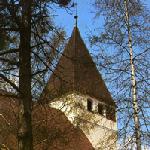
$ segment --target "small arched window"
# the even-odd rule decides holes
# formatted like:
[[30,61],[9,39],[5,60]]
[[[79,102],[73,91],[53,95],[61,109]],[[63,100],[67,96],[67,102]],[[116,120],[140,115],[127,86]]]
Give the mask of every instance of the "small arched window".
[[104,112],[104,108],[102,104],[100,103],[98,103],[98,113],[101,115],[105,115],[103,114]]
[[91,112],[92,112],[92,100],[91,99],[87,99],[87,110]]
[[106,108],[106,118],[113,121],[116,121],[115,108],[108,106]]

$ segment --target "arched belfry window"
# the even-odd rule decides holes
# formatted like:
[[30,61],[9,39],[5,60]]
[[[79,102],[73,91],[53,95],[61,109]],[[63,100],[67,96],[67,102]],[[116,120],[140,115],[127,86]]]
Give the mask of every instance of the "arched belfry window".
[[91,99],[87,99],[87,110],[91,112],[92,112],[92,100]]
[[100,115],[104,115],[104,106],[100,103],[98,103],[98,112]]
[[116,121],[115,110],[115,108],[108,106],[106,108],[106,118],[113,121]]

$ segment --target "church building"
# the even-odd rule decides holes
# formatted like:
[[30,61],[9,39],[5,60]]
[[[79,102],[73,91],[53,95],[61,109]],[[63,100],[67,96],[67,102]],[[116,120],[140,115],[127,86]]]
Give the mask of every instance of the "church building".
[[76,127],[81,129],[88,139],[92,145],[95,150],[115,150],[116,148],[117,134],[116,111],[116,105],[111,96],[102,78],[102,77],[97,69],[95,64],[92,59],[80,35],[79,29],[76,24],[73,30],[72,34],[63,52],[61,57],[48,82],[42,94],[41,100],[49,104],[49,107],[57,109],[63,112],[70,122]]

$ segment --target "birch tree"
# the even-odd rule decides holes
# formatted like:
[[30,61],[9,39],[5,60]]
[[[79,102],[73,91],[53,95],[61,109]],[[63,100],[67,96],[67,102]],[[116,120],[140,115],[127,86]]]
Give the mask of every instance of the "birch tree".
[[144,143],[144,137],[150,133],[149,131],[150,129],[148,118],[149,118],[149,112],[148,108],[149,104],[148,100],[149,98],[148,94],[149,92],[147,88],[149,85],[149,67],[150,63],[149,58],[150,51],[149,28],[150,17],[147,8],[143,5],[141,1],[131,0],[120,0],[122,1],[114,0],[95,0],[95,6],[97,9],[96,13],[97,17],[101,14],[105,17],[104,31],[101,31],[90,38],[91,43],[95,48],[99,48],[99,54],[97,57],[99,63],[98,64],[100,68],[105,74],[111,90],[114,94],[118,107],[118,126],[120,130],[119,134],[121,139],[125,142],[127,138],[130,138],[132,143],[135,138],[136,148],[137,150],[141,150],[141,144]]

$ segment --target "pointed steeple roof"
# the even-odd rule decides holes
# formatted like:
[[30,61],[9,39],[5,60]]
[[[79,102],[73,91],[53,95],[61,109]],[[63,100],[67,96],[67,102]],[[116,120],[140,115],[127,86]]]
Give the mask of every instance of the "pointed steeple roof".
[[70,39],[69,40],[55,69],[49,80],[45,89],[44,89],[42,97],[47,100],[51,100],[57,97],[59,97],[67,93],[76,92],[83,94],[88,95],[95,98],[100,101],[104,102],[107,104],[115,105],[114,101],[113,101],[109,92],[105,84],[90,55],[80,35],[80,33],[77,27],[78,26],[75,26]]

